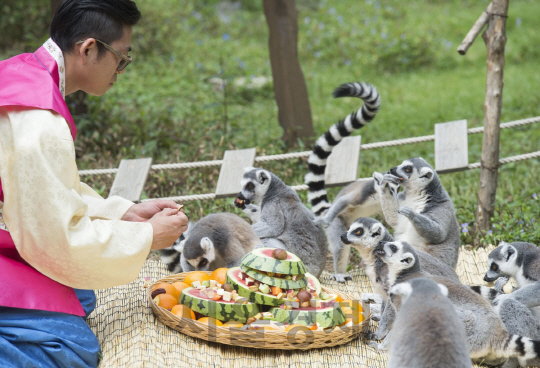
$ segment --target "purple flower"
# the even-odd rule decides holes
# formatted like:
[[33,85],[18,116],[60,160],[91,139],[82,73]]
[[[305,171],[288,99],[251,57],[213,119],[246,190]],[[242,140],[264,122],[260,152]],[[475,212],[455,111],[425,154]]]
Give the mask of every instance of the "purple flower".
[[532,196],[533,199],[537,199],[537,193],[534,193]]
[[492,229],[488,230],[487,235],[490,235],[494,232],[491,230]]
[[230,39],[230,35],[228,33],[224,33],[222,37],[222,38],[224,41],[228,41]]
[[463,223],[462,222],[461,227],[464,228],[468,227],[468,223]]
[[145,281],[150,281],[150,277],[145,277]]
[[469,232],[468,228],[464,227],[462,230],[463,233],[468,233]]
[[518,225],[519,223],[520,225],[524,223],[524,221],[518,221]]

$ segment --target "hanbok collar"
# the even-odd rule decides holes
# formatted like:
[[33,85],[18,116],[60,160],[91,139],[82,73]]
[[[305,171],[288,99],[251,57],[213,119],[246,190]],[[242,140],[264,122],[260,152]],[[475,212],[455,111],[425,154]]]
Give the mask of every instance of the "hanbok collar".
[[50,37],[43,45],[43,46],[55,60],[58,66],[59,80],[59,89],[65,101],[65,63],[62,50],[59,47]]

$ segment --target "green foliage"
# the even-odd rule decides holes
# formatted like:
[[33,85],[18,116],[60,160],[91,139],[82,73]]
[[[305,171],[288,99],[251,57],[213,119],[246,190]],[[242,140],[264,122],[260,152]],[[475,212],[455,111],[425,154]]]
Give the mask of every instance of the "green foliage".
[[[482,244],[491,244],[498,245],[500,241],[510,242],[521,241],[536,244],[540,244],[540,206],[538,192],[523,191],[521,195],[514,198],[509,198],[501,200],[496,203],[494,216],[491,219],[493,228],[485,232],[478,234]],[[462,241],[466,244],[472,244],[473,240],[474,218],[469,222],[461,223],[462,231]]]
[[49,24],[52,18],[49,1],[27,0],[28,1],[12,0],[3,0],[0,4],[0,50],[15,46],[20,49],[26,52],[32,52],[44,42],[47,37]]

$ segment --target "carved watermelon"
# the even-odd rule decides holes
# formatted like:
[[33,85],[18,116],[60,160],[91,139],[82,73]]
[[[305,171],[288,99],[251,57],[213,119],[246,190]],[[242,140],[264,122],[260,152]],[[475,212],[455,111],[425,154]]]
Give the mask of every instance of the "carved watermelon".
[[262,283],[273,286],[276,286],[286,290],[293,289],[299,289],[305,287],[307,284],[307,279],[302,274],[297,281],[289,280],[283,278],[275,277],[271,277],[260,272],[254,269],[248,267],[243,265],[239,268],[249,276],[254,279]]
[[259,308],[256,304],[250,303],[246,304],[242,304],[238,302],[230,301],[215,301],[210,299],[196,288],[190,287],[182,290],[180,300],[180,304],[186,305],[194,311],[209,317],[213,317],[221,321],[225,322],[230,320],[245,323],[249,317],[251,317],[259,313]]
[[274,316],[274,321],[286,323],[308,325],[312,324],[316,322],[318,323],[320,327],[325,328],[335,326],[341,324],[346,321],[346,317],[343,311],[339,305],[339,303],[335,303],[333,307],[320,308],[308,307],[289,310],[282,309],[278,307],[274,307],[270,311]]
[[[250,291],[245,281],[240,278],[239,276],[242,271],[240,267],[229,268],[227,272],[227,282],[237,291],[240,296],[246,297],[253,303],[274,306],[279,306],[284,303],[285,299],[279,299],[270,293],[264,294],[261,292],[254,292]],[[321,286],[316,277],[306,272],[305,276],[309,285],[316,290],[317,294],[320,295],[321,291]]]
[[285,260],[279,260],[272,257],[272,252],[275,248],[258,248],[253,250],[242,258],[241,264],[250,268],[257,270],[288,275],[301,275],[306,273],[307,269],[301,260],[295,255],[289,252]]

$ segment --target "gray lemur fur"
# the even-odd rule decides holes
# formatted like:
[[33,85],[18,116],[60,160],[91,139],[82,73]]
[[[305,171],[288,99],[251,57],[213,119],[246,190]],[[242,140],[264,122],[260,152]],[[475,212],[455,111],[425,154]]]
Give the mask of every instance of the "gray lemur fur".
[[[248,253],[261,242],[249,223],[237,215],[230,213],[216,213],[204,217],[196,223],[188,228],[183,240],[179,239],[178,243],[167,249],[168,258],[164,259],[162,251],[162,260],[167,264],[170,271],[173,266],[175,271],[179,268],[184,272],[195,271],[212,271],[218,268],[239,266],[243,256]],[[172,249],[178,253],[177,257],[171,256]]]
[[308,186],[308,199],[316,216],[320,216],[315,220],[317,225],[324,225],[330,248],[333,254],[335,274],[331,276],[339,282],[344,282],[352,279],[347,273],[347,267],[351,248],[343,245],[340,240],[340,236],[356,218],[372,216],[381,212],[380,202],[372,180],[354,182],[342,189],[330,206],[325,188],[325,175],[327,160],[335,146],[339,144],[343,138],[349,136],[352,132],[365,126],[373,120],[379,109],[381,100],[379,94],[374,86],[361,82],[342,84],[333,93],[333,97],[356,97],[362,99],[364,103],[360,109],[348,115],[343,121],[339,121],[330,127],[328,131],[318,138],[308,159],[308,173],[305,177],[305,182]]
[[[261,247],[282,248],[298,256],[303,261],[309,273],[319,278],[325,266],[328,246],[326,237],[322,228],[314,223],[314,214],[303,204],[295,191],[286,185],[274,174],[266,170],[258,168],[249,168],[245,173],[242,180],[242,188],[234,204],[243,209],[246,214],[251,217],[253,223],[252,228],[261,240]],[[260,210],[252,204],[253,202],[258,203]]]
[[500,365],[505,363],[508,357],[517,357],[520,363],[524,364],[527,359],[538,359],[540,352],[540,341],[535,340],[515,334],[509,334],[501,318],[487,300],[467,286],[443,277],[431,275],[422,270],[416,250],[408,243],[401,241],[394,242],[382,243],[376,248],[376,254],[388,264],[389,272],[389,278],[395,284],[421,277],[430,279],[447,287],[448,291],[448,297],[456,309],[457,313],[465,328],[469,350],[469,354],[472,359],[481,359],[485,363],[491,365]]
[[[372,218],[359,218],[353,223],[348,231],[342,234],[341,238],[343,242],[355,248],[359,253],[362,259],[361,263],[376,293],[380,295],[382,304],[381,308],[381,312],[387,316],[384,320],[379,322],[379,328],[372,338],[379,340],[378,336],[384,337],[390,327],[385,324],[393,320],[394,310],[386,303],[388,290],[393,285],[389,282],[388,275],[388,266],[383,260],[376,256],[375,251],[380,242],[389,242],[394,240],[383,224]],[[418,251],[419,260],[425,271],[433,275],[438,275],[459,282],[459,279],[454,270],[440,260],[423,251]],[[377,301],[379,300],[369,293],[362,293],[362,300],[369,304],[372,300]],[[374,320],[380,320],[380,316],[374,314]]]
[[416,278],[405,282],[396,284],[389,291],[389,298],[397,312],[389,344],[389,355],[388,368],[430,368],[434,367],[457,368],[467,368],[472,366],[466,339],[465,329],[454,307],[448,298],[448,289],[443,285],[427,278]]
[[171,247],[165,248],[160,250],[159,252],[161,260],[167,267],[169,272],[176,273],[174,274],[184,272],[181,264],[181,251],[184,245],[186,239],[190,230],[193,227],[194,223],[190,221],[188,224],[188,229],[175,241]]
[[[394,228],[394,236],[396,240],[405,241],[412,245],[417,249],[424,251],[440,259],[451,267],[455,269],[457,264],[460,244],[460,230],[453,204],[448,194],[444,189],[435,170],[422,158],[412,158],[405,161],[400,165],[391,169],[389,174],[384,174],[382,180],[377,179],[381,174],[374,174],[376,184],[380,187],[382,209],[387,223]],[[405,190],[398,193],[394,189],[397,184]]]

